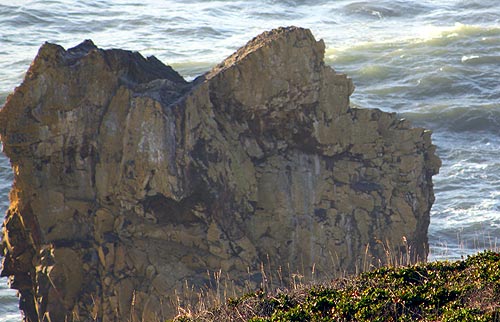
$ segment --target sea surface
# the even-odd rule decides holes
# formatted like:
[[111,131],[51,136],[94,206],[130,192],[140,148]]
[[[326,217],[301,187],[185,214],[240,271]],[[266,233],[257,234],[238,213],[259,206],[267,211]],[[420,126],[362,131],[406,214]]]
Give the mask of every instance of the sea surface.
[[[352,105],[396,112],[420,126],[433,130],[433,139],[443,163],[440,174],[434,177],[436,200],[432,211],[429,231],[431,260],[453,260],[486,248],[500,247],[500,0],[422,0],[338,1],[265,0],[261,1],[159,0],[2,0],[0,6],[0,107],[4,104],[7,97],[22,80],[39,47],[46,41],[57,43],[69,49],[85,39],[91,39],[101,48],[120,48],[138,51],[146,56],[153,55],[173,67],[189,80],[208,70],[259,33],[276,27],[293,25],[310,28],[317,39],[323,38],[326,44],[326,62],[339,72],[346,73],[353,79],[356,89],[352,97]],[[0,322],[20,320],[15,293],[7,289],[7,279],[0,279]],[[0,212],[5,213],[12,176],[8,160],[0,154]]]

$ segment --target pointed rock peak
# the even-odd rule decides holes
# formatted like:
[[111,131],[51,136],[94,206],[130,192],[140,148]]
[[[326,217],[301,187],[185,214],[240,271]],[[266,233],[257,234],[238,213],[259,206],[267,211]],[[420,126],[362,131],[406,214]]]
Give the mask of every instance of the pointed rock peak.
[[210,71],[206,76],[207,80],[213,77],[217,74],[245,60],[250,56],[257,55],[259,60],[271,62],[275,65],[282,64],[284,59],[288,57],[287,52],[293,52],[300,51],[302,55],[308,56],[315,65],[323,63],[325,47],[323,40],[316,41],[310,30],[298,27],[293,26],[289,27],[282,27],[264,32],[254,38]]
[[67,50],[67,53],[71,55],[78,55],[82,56],[87,54],[88,53],[92,50],[98,49],[98,47],[94,44],[92,40],[88,39],[78,45],[74,47]]
[[86,55],[93,50],[97,50],[99,48],[90,40],[86,40],[74,47],[67,50],[65,50],[62,46],[48,42],[45,42],[40,49],[38,53],[37,58],[42,58],[43,61],[47,62],[51,62],[62,58],[64,62],[73,61],[79,59]]

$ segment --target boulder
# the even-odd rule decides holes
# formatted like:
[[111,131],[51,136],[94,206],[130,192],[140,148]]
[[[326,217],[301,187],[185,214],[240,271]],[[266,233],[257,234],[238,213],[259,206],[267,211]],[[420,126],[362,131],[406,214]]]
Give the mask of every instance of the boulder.
[[198,291],[214,288],[217,295],[223,285],[237,293],[249,289],[282,286],[299,278],[320,280],[367,269],[372,265],[401,261],[408,263],[426,259],[428,251],[427,236],[430,209],[434,200],[432,178],[440,166],[429,131],[413,127],[393,113],[350,107],[349,98],[354,89],[351,79],[324,64],[324,42],[316,41],[309,30],[291,27],[276,29],[259,35],[209,72],[190,82],[152,56],[145,58],[133,51],[99,49],[89,40],[69,50],[50,43],[43,44],[22,83],[8,99],[0,114],[0,133],[5,154],[10,158],[15,178],[3,231],[3,276],[10,276],[11,287],[19,290],[26,321],[136,321],[172,318],[178,305]]

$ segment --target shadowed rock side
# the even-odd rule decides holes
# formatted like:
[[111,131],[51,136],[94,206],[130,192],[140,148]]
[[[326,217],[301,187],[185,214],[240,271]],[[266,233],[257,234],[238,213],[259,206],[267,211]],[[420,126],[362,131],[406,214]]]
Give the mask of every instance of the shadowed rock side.
[[440,165],[428,130],[410,127],[409,123],[383,111],[349,108],[349,97],[354,88],[350,79],[323,64],[324,42],[315,40],[310,31],[292,26],[261,34],[208,73],[189,83],[155,58],[123,50],[101,50],[89,40],[70,50],[48,43],[42,46],[23,82],[10,97],[0,113],[1,140],[16,175],[3,232],[4,276],[11,276],[11,287],[19,290],[26,321],[94,320],[99,321],[153,320],[173,316],[177,298],[175,294],[185,283],[204,289],[215,271],[234,280],[234,287],[257,286],[264,280],[260,267],[263,262],[269,275],[279,271],[284,280],[295,272],[322,278],[363,269],[371,263],[387,262],[387,251],[412,261],[426,259],[429,212],[434,199],[431,179]]

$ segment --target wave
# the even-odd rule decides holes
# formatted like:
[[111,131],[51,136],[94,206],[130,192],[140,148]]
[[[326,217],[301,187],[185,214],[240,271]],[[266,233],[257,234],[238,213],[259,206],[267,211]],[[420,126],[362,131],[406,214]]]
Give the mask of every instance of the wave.
[[19,313],[8,313],[6,314],[1,316],[0,318],[0,322],[15,322],[20,321],[21,317],[21,314]]
[[400,114],[418,124],[426,126],[433,129],[442,131],[463,132],[471,131],[476,132],[487,132],[500,135],[500,104],[498,103],[491,106],[465,107],[445,108],[441,110],[431,108],[427,111],[409,112],[404,112]]
[[500,134],[500,85],[498,78],[497,66],[500,62],[500,28],[496,26],[487,26],[456,24],[446,27],[434,27],[419,29],[417,38],[416,34],[390,40],[375,40],[368,42],[356,43],[340,49],[328,48],[326,52],[327,62],[352,78],[357,88],[352,97],[353,102],[363,107],[375,107],[397,112],[418,124],[436,130],[447,130],[455,132],[474,131],[483,131]]
[[500,37],[500,27],[498,24],[494,25],[466,24],[456,23],[452,26],[425,25],[416,29],[418,36],[410,40],[416,44],[424,43],[429,46],[442,46],[456,41],[462,39],[472,39],[476,41],[488,37],[492,37],[496,38]]
[[463,46],[463,39],[470,39],[475,42],[480,42],[487,46],[499,49],[500,25],[474,25],[468,24],[456,23],[452,26],[444,26],[428,24],[424,24],[405,30],[405,33],[393,34],[389,37],[378,38],[373,38],[368,41],[351,42],[343,46],[334,46],[334,44],[327,48],[325,56],[328,61],[333,61],[344,53],[351,52],[361,52],[365,51],[374,52],[380,52],[392,49],[396,50],[402,48],[415,49],[429,48],[444,47],[451,44],[460,42]]
[[462,63],[473,65],[488,64],[496,65],[500,65],[500,55],[496,56],[497,55],[485,55],[487,56],[470,55],[468,56],[464,55],[461,60]]
[[365,17],[363,18],[380,19],[394,17],[413,16],[421,14],[429,10],[430,7],[415,2],[401,1],[392,1],[385,4],[383,3],[376,3],[364,1],[347,4],[343,8],[344,12],[349,15],[355,15]]
[[20,321],[21,317],[18,307],[19,301],[17,297],[15,296],[16,292],[15,290],[9,289],[6,282],[7,278],[1,278],[0,281],[0,322],[9,322]]

